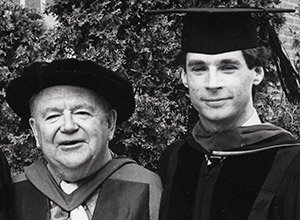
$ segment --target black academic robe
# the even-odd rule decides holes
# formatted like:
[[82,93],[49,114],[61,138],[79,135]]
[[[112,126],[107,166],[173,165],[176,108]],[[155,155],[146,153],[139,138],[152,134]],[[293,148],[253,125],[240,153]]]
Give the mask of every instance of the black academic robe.
[[10,173],[10,169],[9,167],[6,159],[1,150],[0,153],[0,220],[13,220],[12,216],[12,185]]
[[[179,141],[172,145],[166,150],[161,158],[159,169],[159,173],[162,179],[164,189],[161,202],[160,215],[160,220],[227,220],[250,219],[257,220],[270,219],[293,220],[300,219],[300,146],[291,147],[267,148],[270,146],[289,143],[293,145],[298,145],[294,139],[284,133],[255,144],[250,150],[261,149],[266,149],[258,152],[246,154],[229,156],[214,163],[208,165],[207,158],[210,154],[190,136],[183,140]],[[248,149],[247,147],[236,151],[243,151]]]

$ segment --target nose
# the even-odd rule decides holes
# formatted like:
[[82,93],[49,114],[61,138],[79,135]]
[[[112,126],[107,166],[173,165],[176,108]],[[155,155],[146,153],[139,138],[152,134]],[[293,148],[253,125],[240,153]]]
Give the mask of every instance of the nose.
[[206,85],[206,89],[211,90],[217,90],[222,88],[222,83],[218,73],[215,68],[211,68],[209,71],[208,75],[207,73]]
[[63,124],[61,126],[61,131],[64,133],[72,133],[78,130],[79,127],[78,126],[76,122],[75,123],[71,112],[69,111],[64,111],[63,116],[64,116],[63,119]]

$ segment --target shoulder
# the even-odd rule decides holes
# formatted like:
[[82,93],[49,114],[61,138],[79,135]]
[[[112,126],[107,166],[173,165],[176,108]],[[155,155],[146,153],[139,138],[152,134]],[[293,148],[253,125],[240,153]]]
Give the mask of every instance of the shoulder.
[[25,174],[26,173],[21,173],[12,177],[13,187],[13,192],[15,203],[16,201],[19,205],[19,201],[21,201],[24,199],[29,199],[35,197],[36,192],[38,192],[37,188],[29,181]]
[[164,185],[171,176],[172,176],[174,170],[177,165],[177,157],[178,153],[182,146],[183,146],[187,143],[186,142],[184,139],[181,139],[177,140],[167,147],[162,153],[159,161],[158,168],[158,172],[160,176]]
[[[289,163],[297,161],[300,161],[300,143],[296,143],[292,144],[288,145],[290,146],[284,147],[279,149],[277,153],[278,155],[282,155],[283,160],[285,160],[285,162],[289,162]],[[300,167],[299,168],[300,170]]]
[[111,179],[116,179],[126,181],[143,183],[147,183],[147,184],[160,186],[161,184],[160,177],[155,173],[137,164],[133,163],[131,163],[124,165],[121,169],[117,170],[112,176]]
[[[280,159],[276,161],[278,164],[277,169],[275,169],[274,177],[280,175],[281,171],[280,172],[281,167],[287,167],[284,171],[283,176],[280,182],[279,187],[277,190],[276,196],[274,204],[281,210],[284,215],[284,219],[295,219],[288,216],[292,213],[300,217],[300,213],[297,208],[300,203],[299,193],[300,191],[300,146],[291,146],[293,147],[282,148],[278,150],[278,154],[281,154],[281,161]],[[294,218],[297,219],[299,218]]]
[[278,177],[279,173],[283,173],[285,179],[288,175],[290,177],[292,173],[298,173],[300,170],[300,147],[298,143],[291,143],[277,149],[273,149],[277,151],[276,156],[274,159],[273,165],[271,169],[274,171]]
[[179,150],[186,142],[184,139],[181,139],[177,140],[168,146],[167,147],[162,153],[160,159],[160,164],[168,161],[173,157],[171,156],[176,156]]
[[6,186],[4,187],[11,185],[11,177],[10,168],[4,155],[3,154],[3,153],[0,149],[0,186]]
[[12,176],[12,180],[13,184],[16,184],[28,181],[27,177],[26,177],[25,173],[21,173],[19,174],[18,174],[14,176]]
[[6,158],[1,150],[0,151],[0,165],[1,169],[9,169],[9,168]]
[[[272,169],[273,174],[274,173],[273,177],[275,178],[282,177],[281,181],[280,182],[280,186],[279,191],[284,191],[288,188],[294,185],[294,184],[299,185],[300,169],[300,147],[295,145],[294,147],[291,143],[290,147],[281,148],[277,151],[277,155],[274,162]],[[271,181],[274,178],[270,178]],[[286,194],[284,193],[286,192],[282,193],[280,194]]]
[[[157,174],[135,163],[128,163],[116,171],[110,178],[111,180],[120,182],[127,186],[127,192],[132,193],[132,192],[136,195],[146,195],[148,198],[142,197],[142,201],[148,201],[149,213],[150,219],[158,219],[159,207],[161,196],[162,190],[162,186],[160,178]],[[126,195],[125,191],[123,187],[122,195]],[[141,193],[141,188],[144,193]],[[131,194],[130,198],[133,196]],[[143,202],[139,202],[140,204]],[[138,201],[140,200],[135,200]],[[135,201],[130,201],[133,202]]]

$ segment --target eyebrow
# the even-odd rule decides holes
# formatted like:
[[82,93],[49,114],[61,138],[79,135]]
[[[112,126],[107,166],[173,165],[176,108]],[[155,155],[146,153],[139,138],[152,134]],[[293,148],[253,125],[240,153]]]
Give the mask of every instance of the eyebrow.
[[76,106],[71,110],[74,111],[75,111],[79,109],[86,109],[92,112],[96,111],[95,110],[95,108],[89,105],[85,104],[81,104]]
[[208,64],[204,61],[195,59],[194,60],[190,60],[187,65],[188,67],[198,65],[206,65]]
[[47,116],[45,115],[49,112],[60,112],[61,110],[59,108],[55,107],[48,107],[42,111],[41,114],[43,118]]
[[[241,62],[239,60],[233,59],[220,59],[222,60],[218,60],[215,62],[219,65],[224,65],[228,64],[235,65],[241,65]],[[193,59],[195,60],[190,60],[187,65],[188,67],[198,65],[208,65],[208,63],[202,60]]]
[[[42,112],[42,116],[45,117],[48,112],[61,112],[62,110],[61,108],[55,107],[48,107]],[[91,111],[94,111],[94,108],[88,105],[84,104],[81,104],[77,105],[70,110],[75,111],[76,111],[76,110],[84,108],[85,109],[87,109]]]
[[241,65],[241,62],[239,60],[233,59],[222,59],[224,60],[221,60],[217,63],[220,65],[224,65],[229,64],[233,65],[231,64],[236,65]]

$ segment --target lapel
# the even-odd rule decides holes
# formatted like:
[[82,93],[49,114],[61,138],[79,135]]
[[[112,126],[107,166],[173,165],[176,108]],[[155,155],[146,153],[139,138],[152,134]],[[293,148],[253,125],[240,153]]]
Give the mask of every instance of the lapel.
[[107,180],[101,187],[98,197],[92,220],[97,220],[101,219],[110,220],[123,220],[127,219],[134,220],[149,220],[149,185],[145,183],[127,181],[116,179],[112,177]]

